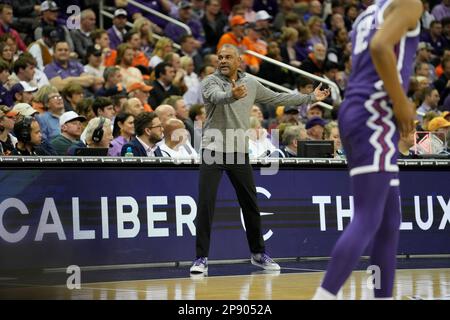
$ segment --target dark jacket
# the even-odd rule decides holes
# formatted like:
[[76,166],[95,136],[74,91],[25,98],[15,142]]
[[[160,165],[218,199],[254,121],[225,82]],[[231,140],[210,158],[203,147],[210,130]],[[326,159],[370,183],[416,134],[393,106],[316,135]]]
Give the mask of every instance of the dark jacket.
[[153,88],[150,92],[149,103],[154,109],[158,107],[157,106],[161,105],[164,100],[168,97],[173,95],[182,96],[181,92],[179,88],[172,85],[168,91],[165,91],[163,87],[159,82],[160,81],[155,80],[152,84]]
[[[121,156],[124,156],[127,151],[128,147],[131,147],[132,152],[134,157],[147,157],[147,153],[145,149],[141,143],[135,138],[134,137],[131,141],[123,146],[121,152]],[[158,157],[163,157],[163,155],[159,147],[157,147],[155,151],[155,156]]]

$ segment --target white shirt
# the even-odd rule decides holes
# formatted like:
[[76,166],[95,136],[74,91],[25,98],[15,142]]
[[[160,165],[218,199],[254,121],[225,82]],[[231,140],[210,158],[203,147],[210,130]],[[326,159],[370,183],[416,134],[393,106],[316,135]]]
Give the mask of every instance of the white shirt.
[[84,66],[84,72],[97,78],[103,78],[103,73],[105,68],[104,66],[100,66],[100,68],[96,68],[88,64]]
[[158,147],[158,145],[156,145],[152,147],[149,146],[138,137],[135,138],[141,143],[141,144],[144,148],[146,152],[148,157],[155,157],[155,151]]
[[260,158],[265,158],[269,156],[270,154],[276,150],[276,148],[272,143],[267,137],[268,136],[264,136],[257,140],[255,140],[249,139],[249,156],[251,159]]
[[171,158],[178,159],[196,159],[198,156],[197,152],[194,149],[190,144],[189,142],[186,143],[180,146],[179,145],[177,150],[175,150],[168,147],[164,140],[159,146],[163,154],[163,156],[170,156]]
[[[37,63],[37,68],[38,68],[43,71],[45,67],[44,64],[43,60],[42,53],[40,46],[38,43],[35,43],[29,48],[28,52],[36,59]],[[39,42],[47,46],[43,41],[44,40],[40,39],[36,42]],[[52,56],[53,56],[53,49],[49,47],[49,51]]]

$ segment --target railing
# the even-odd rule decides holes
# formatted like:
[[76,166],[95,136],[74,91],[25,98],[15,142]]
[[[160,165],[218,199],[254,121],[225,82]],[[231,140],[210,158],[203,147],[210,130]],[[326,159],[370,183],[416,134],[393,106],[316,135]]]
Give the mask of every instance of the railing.
[[[114,19],[114,15],[107,11],[103,9],[100,10],[100,15],[101,17],[105,16],[112,19],[113,17]],[[155,39],[159,39],[163,37],[157,34],[154,33],[152,34]],[[179,44],[173,42],[173,47],[177,49],[179,49],[181,48]],[[133,24],[129,22],[127,22],[127,26],[131,28],[133,27]],[[101,25],[101,28],[103,28],[103,25]]]
[[250,50],[246,50],[244,53],[254,56],[260,59],[265,61],[276,65],[280,67],[285,68],[293,72],[301,75],[308,78],[313,79],[317,81],[325,83],[332,87],[339,92],[340,92],[340,90],[336,83],[332,81],[318,76],[307,72],[303,70],[301,70],[290,65],[279,61],[260,54],[256,52]]
[[128,0],[128,3],[141,9],[149,13],[167,21],[177,25],[181,27],[186,30],[186,32],[190,35],[192,34],[191,30],[189,26],[173,18],[163,14],[153,9],[147,7],[133,0]]
[[[254,78],[261,83],[267,86],[269,86],[283,92],[289,93],[293,93],[293,90],[287,88],[283,86],[279,85],[267,80],[251,74],[247,74]],[[313,103],[323,107],[330,110],[333,110],[333,106],[330,105],[326,103],[320,101],[320,102]]]

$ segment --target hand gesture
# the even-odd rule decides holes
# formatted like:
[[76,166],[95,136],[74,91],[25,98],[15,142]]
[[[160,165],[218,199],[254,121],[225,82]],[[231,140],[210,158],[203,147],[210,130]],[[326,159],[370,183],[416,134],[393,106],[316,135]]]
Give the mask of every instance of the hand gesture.
[[322,88],[322,83],[321,83],[315,88],[314,93],[315,97],[317,101],[321,101],[327,98],[330,94],[330,89],[328,89],[320,90],[321,86]]
[[243,84],[237,86],[235,80],[232,80],[232,93],[234,98],[238,100],[244,98],[246,95],[247,97],[247,89],[245,85]]
[[393,109],[396,120],[400,133],[401,138],[407,138],[408,136],[414,129],[415,111],[416,107],[414,103],[410,101],[406,98],[404,103],[402,105],[398,104],[398,105],[394,104]]

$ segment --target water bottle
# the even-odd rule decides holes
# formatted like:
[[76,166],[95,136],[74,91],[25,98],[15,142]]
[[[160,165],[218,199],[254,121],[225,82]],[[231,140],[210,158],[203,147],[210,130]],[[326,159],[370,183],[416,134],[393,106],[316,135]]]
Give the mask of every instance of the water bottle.
[[132,148],[131,147],[127,147],[127,148],[126,152],[124,156],[127,157],[133,157],[134,155],[132,151]]

